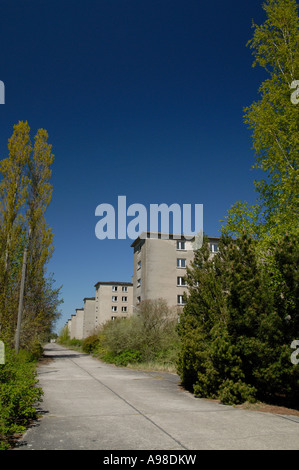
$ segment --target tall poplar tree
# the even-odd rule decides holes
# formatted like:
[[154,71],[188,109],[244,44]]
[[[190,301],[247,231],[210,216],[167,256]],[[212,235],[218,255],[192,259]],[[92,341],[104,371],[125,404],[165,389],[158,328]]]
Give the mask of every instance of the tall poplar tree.
[[[20,304],[18,323],[18,333],[21,322],[21,346],[31,347],[33,343],[41,340],[43,335],[49,331],[57,315],[57,307],[59,303],[59,289],[53,288],[53,280],[47,275],[46,266],[53,252],[53,234],[51,228],[46,224],[45,213],[52,197],[51,168],[54,158],[51,145],[47,142],[48,138],[47,130],[38,129],[33,148],[30,141],[30,129],[27,123],[19,122],[14,128],[14,132],[9,142],[9,157],[1,162],[2,177],[0,197],[1,217],[0,231],[1,235],[0,275],[4,279],[11,279],[1,286],[0,300],[3,307],[0,320],[1,327],[0,334],[11,343],[17,324],[17,316],[22,269],[25,275],[24,290],[24,297]],[[27,257],[22,258],[26,249]]]
[[226,224],[223,228],[224,232],[236,235],[241,233],[244,228],[253,236],[260,240],[269,241],[298,229],[299,207],[299,106],[294,99],[294,89],[299,78],[299,29],[298,6],[295,0],[268,0],[262,5],[268,19],[260,26],[253,23],[254,32],[253,37],[248,44],[253,52],[254,59],[253,66],[260,65],[269,76],[261,85],[259,91],[260,99],[244,110],[245,116],[245,122],[253,132],[252,136],[256,159],[254,167],[266,173],[264,178],[254,183],[258,194],[257,202],[253,207],[242,201],[236,202],[228,212]]
[[21,263],[25,240],[24,227],[23,210],[28,192],[28,178],[26,171],[31,151],[30,138],[30,129],[27,123],[20,122],[19,124],[14,126],[14,132],[8,143],[9,157],[0,161],[0,173],[2,176],[0,183],[0,243],[1,247],[0,256],[0,334],[5,339],[9,339],[13,335],[16,324],[17,298],[16,293],[18,287]]
[[58,301],[59,288],[56,290],[52,288],[52,282],[51,278],[47,277],[46,266],[53,253],[53,233],[51,228],[46,224],[45,213],[47,208],[51,201],[52,195],[52,186],[50,182],[51,174],[51,166],[54,160],[54,156],[52,153],[52,147],[48,142],[48,135],[47,131],[43,129],[39,129],[35,137],[35,141],[31,158],[28,166],[29,188],[27,218],[28,230],[28,257],[25,290],[23,325],[23,339],[26,343],[37,341],[43,335],[48,333],[55,318],[56,312],[55,306]]

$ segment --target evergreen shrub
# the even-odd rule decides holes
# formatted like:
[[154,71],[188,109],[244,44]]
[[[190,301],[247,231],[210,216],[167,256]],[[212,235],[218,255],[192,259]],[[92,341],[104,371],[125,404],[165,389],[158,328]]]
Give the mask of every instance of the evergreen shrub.
[[178,359],[178,372],[184,385],[198,396],[219,399],[228,404],[257,400],[274,401],[283,396],[285,402],[294,403],[299,394],[299,366],[291,363],[291,342],[298,337],[299,327],[299,276],[298,272],[299,258],[299,235],[290,237],[286,236],[268,248],[266,256],[262,257],[256,248],[256,242],[245,234],[235,240],[222,235],[219,245],[219,253],[211,258],[206,238],[202,248],[195,253],[194,261],[188,270],[186,279],[189,287],[189,292],[179,326],[180,348]]

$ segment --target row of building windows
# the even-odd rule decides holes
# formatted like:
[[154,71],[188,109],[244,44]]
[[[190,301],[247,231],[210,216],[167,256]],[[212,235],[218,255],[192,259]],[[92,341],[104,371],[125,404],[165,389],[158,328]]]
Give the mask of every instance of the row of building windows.
[[[186,242],[184,241],[179,241],[178,239],[176,247],[177,250],[186,250]],[[213,252],[218,252],[218,243],[210,243],[210,251]],[[139,245],[136,249],[137,253],[140,253],[141,249],[141,245]]]
[[[182,295],[177,295],[177,304],[180,305],[185,305],[186,301],[185,303],[184,296]],[[141,298],[139,295],[137,298],[137,305],[140,304],[141,300]],[[112,310],[115,312],[118,310]],[[122,310],[123,312],[126,310]]]
[[[177,268],[186,268],[186,259],[184,258],[178,258],[177,261]],[[183,277],[178,277],[177,280],[177,285],[185,285],[187,284],[183,284]],[[137,281],[137,287],[140,287],[141,285],[141,278],[138,278]]]
[[[122,306],[121,309],[122,312],[127,313],[127,311],[128,311],[126,306]],[[112,306],[112,310],[113,312],[117,312],[118,311],[118,307],[116,306]]]
[[[117,302],[118,300],[118,296],[112,296],[112,300],[113,302]],[[122,296],[122,302],[126,302],[128,301],[128,297],[126,296]]]
[[[186,267],[186,258],[177,258],[177,268],[181,268],[185,269]],[[178,239],[176,246],[177,250],[186,250],[186,242],[184,241],[179,241]],[[179,276],[181,277],[177,277],[177,286],[187,286],[186,282],[184,278],[184,277]],[[218,243],[210,243],[210,250],[213,254],[218,252]],[[185,303],[183,297],[183,295],[178,295],[177,298],[177,304],[180,305],[184,305]],[[137,271],[141,269],[141,262],[140,259],[137,263]],[[141,278],[137,278],[137,287],[141,287]],[[141,302],[141,298],[139,295],[137,298],[137,304]]]
[[[113,292],[117,292],[118,291],[118,287],[120,286],[112,286],[112,290]],[[128,292],[128,287],[126,286],[122,286],[122,292]]]
[[[177,241],[177,250],[186,250],[186,242],[184,241]],[[210,243],[210,251],[214,253],[218,252],[218,243]]]

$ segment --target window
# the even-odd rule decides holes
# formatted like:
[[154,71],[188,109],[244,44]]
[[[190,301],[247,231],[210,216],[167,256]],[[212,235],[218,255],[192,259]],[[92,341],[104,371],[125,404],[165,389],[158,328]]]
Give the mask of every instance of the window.
[[118,287],[116,286],[112,286],[112,291],[115,292],[117,291]]
[[177,267],[180,268],[185,268],[186,266],[186,259],[182,258],[177,258]]
[[185,241],[177,241],[177,250],[185,250],[186,248],[186,246]]
[[122,292],[127,292],[128,290],[127,286],[123,286],[122,288]]
[[112,300],[113,302],[117,302],[118,298],[117,296],[112,296]]
[[210,250],[213,254],[214,253],[218,252],[218,243],[211,243],[210,246]]
[[137,281],[137,287],[140,287],[141,285],[141,281],[140,277]]
[[113,312],[117,312],[117,306],[112,306],[112,310]]
[[180,305],[185,305],[185,301],[184,300],[183,295],[178,295],[177,298],[177,304]]
[[126,296],[122,296],[122,300],[123,302],[127,302],[128,297]]
[[141,301],[141,297],[139,295],[137,298],[137,303],[138,305]]
[[111,319],[112,321],[116,320],[117,317],[115,316],[111,316]]
[[122,312],[127,312],[127,307],[122,306],[124,307],[122,307]]
[[137,266],[137,270],[140,270],[141,268],[141,261],[138,261]]
[[180,286],[185,286],[187,285],[185,280],[184,277],[177,277],[177,285]]

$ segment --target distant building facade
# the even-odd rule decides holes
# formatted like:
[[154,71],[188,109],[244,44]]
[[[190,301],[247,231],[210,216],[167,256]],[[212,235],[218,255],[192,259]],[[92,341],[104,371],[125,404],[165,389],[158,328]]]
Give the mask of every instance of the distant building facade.
[[95,286],[96,290],[95,303],[95,317],[96,327],[102,326],[104,324],[108,321],[118,318],[126,318],[133,313],[133,284],[129,282],[98,282]]
[[83,339],[83,334],[84,314],[84,309],[76,309],[76,314],[72,316],[71,321],[70,334],[70,338],[72,339],[76,338],[77,339]]
[[[186,275],[186,268],[194,258],[195,238],[173,235],[170,234],[168,238],[163,238],[163,234],[148,232],[144,232],[133,242],[131,246],[134,250],[133,273],[133,305],[137,306],[142,300],[162,298],[166,300],[169,306],[175,306],[182,307],[184,304],[183,296],[187,286],[184,278]],[[209,241],[211,253],[217,252],[219,238],[215,237],[209,237]]]
[[83,339],[93,334],[108,321],[118,318],[126,318],[133,313],[133,284],[129,282],[98,282],[95,286],[95,297],[87,297],[83,299],[84,303],[84,308],[80,308],[76,309],[76,314],[69,319],[66,325],[69,332],[70,338]]
[[84,312],[83,333],[83,338],[85,338],[92,335],[95,331],[95,324],[96,326],[95,319],[95,297],[91,297],[89,298],[85,298],[83,299],[84,303]]
[[[133,314],[134,309],[144,300],[154,300],[163,298],[170,307],[176,307],[180,311],[184,305],[184,294],[187,290],[187,285],[185,280],[186,270],[194,258],[194,252],[199,246],[195,237],[186,237],[175,234],[165,234],[150,232],[143,232],[131,245],[134,251],[133,260],[133,273],[132,282],[96,282],[95,287],[95,297],[84,297],[84,308],[76,309],[76,314],[66,323],[71,338],[83,339],[91,335],[107,322],[119,318],[126,318]],[[212,257],[218,250],[219,237],[207,237]]]

